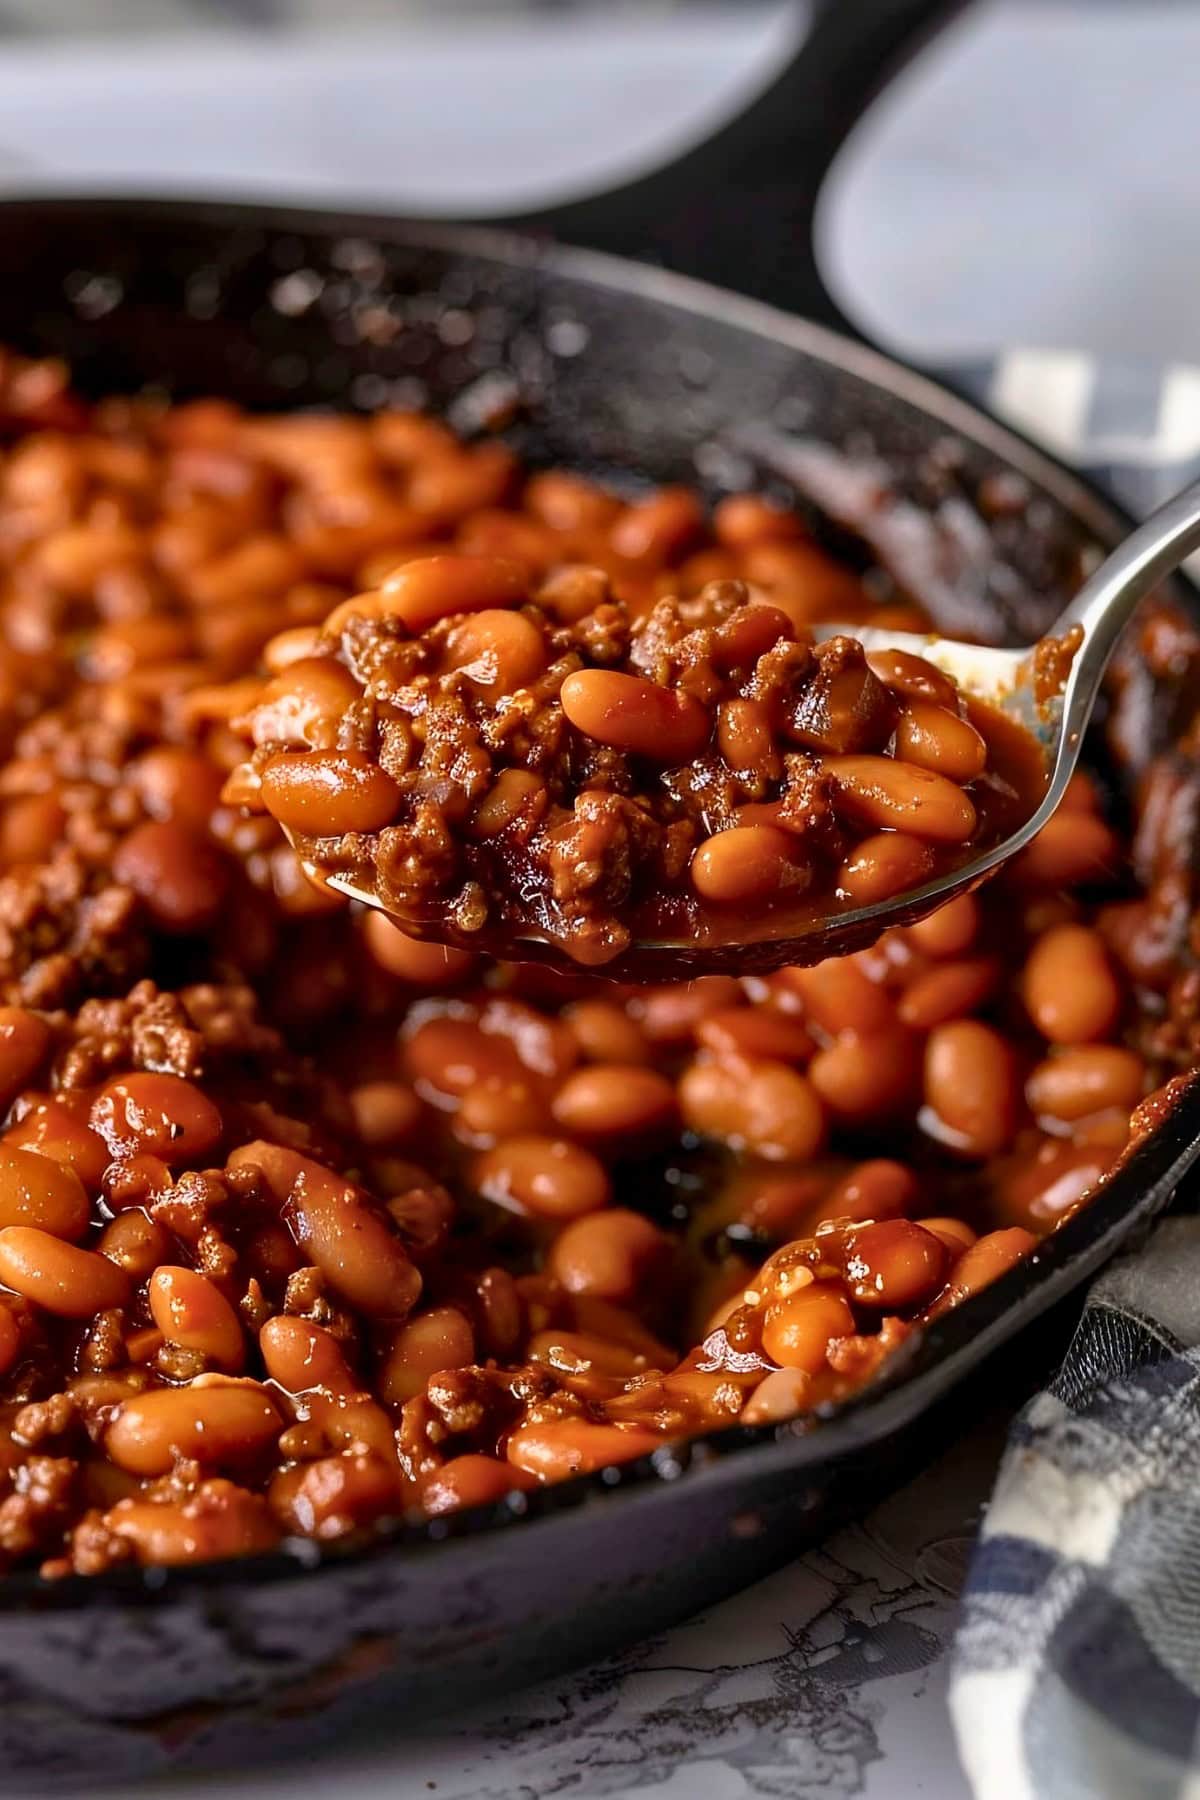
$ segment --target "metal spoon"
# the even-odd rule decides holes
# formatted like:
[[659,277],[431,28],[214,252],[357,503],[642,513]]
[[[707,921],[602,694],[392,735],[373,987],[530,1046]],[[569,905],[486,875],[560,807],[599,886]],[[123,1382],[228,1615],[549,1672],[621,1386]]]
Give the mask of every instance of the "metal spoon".
[[[767,915],[757,924],[744,924],[735,942],[665,941],[639,943],[595,972],[621,979],[688,977],[719,970],[743,974],[817,961],[867,945],[889,927],[914,922],[980,882],[1027,846],[1058,808],[1077,764],[1085,731],[1110,657],[1136,606],[1200,544],[1200,480],[1168,501],[1128,536],[1096,570],[1046,634],[1053,639],[1079,632],[1078,646],[1060,693],[1039,703],[1030,674],[1034,647],[1011,649],[984,648],[951,639],[830,623],[815,628],[817,639],[846,634],[860,640],[868,654],[891,648],[916,653],[951,677],[963,690],[999,709],[1032,734],[1044,749],[1049,777],[1045,795],[1035,812],[1011,835],[969,861],[911,891],[854,910],[820,915],[779,937],[780,922]],[[518,959],[550,961],[566,969],[576,967],[559,947],[538,937],[515,934],[502,947],[491,937],[484,947]],[[335,890],[378,908],[379,899],[344,875],[321,876]],[[438,928],[397,915],[402,928],[438,938]]]

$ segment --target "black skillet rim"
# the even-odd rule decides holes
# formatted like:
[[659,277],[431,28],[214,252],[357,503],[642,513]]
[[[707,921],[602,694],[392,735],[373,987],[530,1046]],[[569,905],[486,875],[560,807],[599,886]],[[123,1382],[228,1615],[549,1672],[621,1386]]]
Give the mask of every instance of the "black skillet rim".
[[[395,1551],[424,1558],[442,1546],[534,1523],[619,1494],[667,1497],[682,1479],[731,1480],[771,1459],[798,1472],[848,1456],[909,1422],[1008,1338],[1084,1279],[1136,1229],[1164,1207],[1200,1150],[1200,1076],[1183,1078],[1166,1117],[1127,1157],[1091,1203],[1015,1268],[902,1347],[879,1380],[819,1418],[816,1427],[797,1421],[779,1426],[726,1428],[687,1440],[665,1440],[663,1448],[628,1464],[430,1522],[386,1521],[347,1548],[292,1539],[270,1554],[166,1568],[127,1568],[51,1581],[27,1570],[0,1579],[0,1612],[72,1610],[86,1606],[159,1604],[228,1588],[315,1577],[321,1570],[361,1565]],[[634,293],[762,335],[874,384],[990,451],[1047,492],[1102,542],[1113,542],[1132,524],[1128,516],[1071,469],[985,411],[897,360],[826,327],[693,278],[596,251],[540,241],[492,226],[448,226],[358,212],[254,202],[33,191],[0,202],[0,217],[27,209],[68,212],[81,206],[144,218],[164,216],[256,229],[372,236],[547,270],[619,293]]]

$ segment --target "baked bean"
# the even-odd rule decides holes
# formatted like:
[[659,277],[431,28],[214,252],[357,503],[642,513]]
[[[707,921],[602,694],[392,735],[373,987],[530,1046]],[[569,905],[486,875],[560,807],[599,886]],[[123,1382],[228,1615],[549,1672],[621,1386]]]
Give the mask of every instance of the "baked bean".
[[856,1327],[851,1308],[835,1283],[823,1281],[810,1281],[785,1298],[769,1303],[763,1315],[762,1344],[764,1354],[777,1364],[816,1375],[825,1365],[830,1341],[853,1334]]
[[959,844],[971,837],[978,819],[970,798],[954,782],[928,769],[900,763],[883,756],[830,756],[824,765],[837,783],[839,810],[873,830],[895,829],[934,843]]
[[1037,1029],[1051,1042],[1066,1045],[1085,1044],[1108,1036],[1116,1026],[1121,1008],[1121,993],[1102,940],[1096,931],[1084,925],[1066,924],[1050,929],[1032,945],[1022,976],[1022,990],[1026,1006]]
[[596,1473],[605,1468],[646,1456],[662,1446],[663,1439],[658,1433],[638,1427],[593,1423],[579,1417],[523,1425],[510,1435],[506,1449],[507,1459],[515,1468],[544,1481],[559,1481],[576,1475]]
[[110,1153],[104,1141],[88,1127],[86,1115],[80,1116],[77,1102],[55,1097],[32,1096],[30,1109],[4,1131],[4,1142],[32,1150],[72,1168],[89,1191],[100,1190],[110,1159]]
[[936,1233],[906,1219],[897,1218],[863,1224],[845,1235],[841,1248],[841,1263],[851,1294],[860,1305],[892,1311],[914,1307],[929,1297],[940,1285],[949,1261],[946,1245]]
[[319,748],[333,748],[337,726],[346,712],[361,696],[361,689],[347,670],[332,657],[316,656],[295,660],[264,687],[261,701],[252,714],[252,736],[257,745],[307,745]]
[[729,767],[736,770],[773,772],[778,760],[769,714],[759,701],[743,698],[733,698],[722,703],[717,718],[717,741],[723,758]]
[[938,773],[957,783],[966,783],[983,773],[987,761],[987,745],[982,735],[954,709],[926,701],[912,700],[896,722],[895,755],[903,761]]
[[735,978],[718,975],[698,978],[685,984],[646,987],[638,991],[630,1000],[631,1011],[649,1042],[657,1046],[669,1046],[687,1043],[699,1021],[713,1012],[737,1005],[743,998],[741,989]]
[[961,956],[974,944],[980,928],[980,911],[978,899],[973,894],[961,894],[906,929],[907,941],[924,955],[941,959]]
[[277,675],[293,664],[311,658],[316,653],[321,633],[320,629],[313,625],[302,625],[288,628],[276,634],[264,644],[261,654],[263,665],[273,675]]
[[62,1318],[83,1319],[126,1303],[131,1285],[125,1271],[99,1254],[67,1242],[45,1230],[29,1226],[9,1225],[0,1230],[0,1281],[47,1312]]
[[675,1118],[675,1095],[672,1083],[656,1071],[635,1065],[594,1065],[569,1075],[554,1097],[552,1108],[554,1119],[566,1131],[588,1143],[604,1145],[628,1139],[647,1139],[669,1129]]
[[864,1035],[851,1032],[841,1033],[831,1045],[817,1051],[808,1066],[808,1079],[830,1116],[838,1123],[869,1124],[894,1117],[913,1109],[919,1079],[917,1046],[910,1032],[898,1024],[885,1031]]
[[404,1318],[421,1294],[422,1279],[400,1241],[356,1186],[322,1165],[276,1145],[256,1141],[232,1152],[228,1166],[257,1168],[281,1206],[283,1219],[295,1243],[314,1261],[338,1292],[369,1316]]
[[747,825],[725,830],[706,840],[693,855],[690,872],[694,887],[703,897],[723,904],[753,903],[787,891],[803,891],[810,881],[810,869],[794,860],[794,842],[785,831],[769,825]]
[[339,1454],[316,1459],[277,1473],[271,1481],[268,1498],[271,1510],[289,1532],[326,1541],[338,1538],[358,1527],[399,1512],[402,1502],[402,1488],[394,1465],[369,1451],[351,1448]]
[[938,1237],[956,1259],[976,1242],[976,1233],[962,1220],[951,1217],[933,1217],[919,1220],[919,1224],[927,1231]]
[[643,1032],[621,1006],[602,1000],[580,1000],[564,1008],[562,1018],[567,1022],[583,1056],[590,1062],[641,1065],[650,1059],[650,1050]]
[[195,1493],[180,1501],[123,1498],[103,1518],[107,1531],[131,1544],[139,1564],[169,1566],[267,1553],[277,1545],[280,1532],[262,1498],[221,1478],[204,1481]]
[[1037,1240],[1031,1232],[1019,1227],[1011,1227],[986,1234],[968,1247],[952,1268],[946,1285],[927,1310],[927,1317],[932,1319],[984,1289],[1026,1257],[1036,1246]]
[[894,649],[883,649],[870,652],[866,660],[884,685],[907,696],[910,700],[927,702],[952,710],[956,709],[958,697],[954,682],[927,660],[910,652]]
[[446,647],[446,666],[455,670],[481,694],[491,699],[529,686],[545,672],[547,661],[540,632],[530,620],[518,612],[488,609],[467,618],[448,637]]
[[738,1063],[717,1060],[696,1062],[683,1074],[678,1087],[679,1105],[685,1125],[700,1136],[718,1139],[734,1150],[746,1150],[771,1160],[790,1159],[803,1160],[816,1154],[825,1139],[826,1124],[821,1102],[807,1079],[786,1065],[767,1061]]
[[412,985],[435,990],[461,981],[473,968],[475,960],[471,953],[455,948],[413,938],[404,933],[379,911],[371,910],[363,917],[362,928],[367,947],[374,961],[388,973]]
[[229,870],[218,850],[188,824],[172,819],[148,821],[134,828],[115,849],[111,869],[116,880],[137,894],[156,925],[165,931],[191,934],[214,922],[229,888]]
[[391,822],[400,807],[400,791],[388,775],[359,751],[340,751],[281,753],[270,759],[262,773],[262,798],[269,812],[287,829],[316,836],[377,831]]
[[212,815],[219,805],[222,782],[221,772],[205,756],[176,745],[160,745],[146,752],[129,766],[129,776],[147,812],[156,820],[177,820],[196,833],[207,831]]
[[1026,1096],[1032,1112],[1070,1124],[1113,1108],[1129,1112],[1142,1096],[1146,1074],[1142,1059],[1132,1051],[1116,1045],[1088,1044],[1065,1049],[1034,1067],[1026,1081]]
[[89,1199],[82,1183],[71,1167],[34,1151],[0,1144],[0,1226],[34,1226],[56,1238],[77,1241],[85,1235],[89,1218]]
[[359,1389],[349,1369],[340,1345],[329,1332],[307,1320],[280,1314],[268,1320],[259,1332],[259,1346],[269,1377],[282,1389],[292,1396],[318,1389],[335,1396],[348,1396]]
[[502,770],[489,790],[472,809],[468,827],[470,835],[477,839],[487,840],[498,836],[521,820],[529,824],[544,812],[548,796],[541,778],[529,771],[513,768]]
[[173,1166],[201,1159],[215,1147],[223,1133],[221,1113],[197,1086],[175,1075],[165,1073],[135,1072],[108,1082],[93,1103],[90,1115],[91,1128],[105,1140],[115,1158],[146,1151]]
[[432,1308],[408,1320],[396,1333],[382,1365],[379,1380],[380,1395],[389,1405],[398,1406],[424,1391],[428,1377],[440,1371],[470,1365],[475,1359],[475,1336],[468,1319],[454,1306],[441,1306]]
[[420,1101],[410,1088],[398,1081],[381,1080],[362,1084],[351,1091],[349,1098],[356,1130],[364,1143],[373,1150],[397,1148],[412,1140],[421,1124],[424,1115]]
[[465,1454],[453,1458],[427,1478],[421,1487],[421,1507],[426,1516],[435,1517],[474,1507],[497,1504],[515,1491],[523,1491],[536,1485],[534,1477],[513,1463],[478,1454]]
[[99,1253],[125,1271],[135,1284],[147,1280],[160,1265],[167,1263],[174,1251],[170,1234],[136,1205],[121,1212],[106,1225],[95,1246]]
[[415,634],[443,617],[461,613],[490,611],[519,603],[525,597],[526,576],[518,566],[493,557],[447,554],[406,561],[381,585],[382,606],[388,615],[398,618]]
[[730,495],[717,504],[713,516],[713,528],[718,541],[733,548],[740,549],[755,543],[793,540],[802,535],[803,527],[794,513],[763,496],[746,493]]
[[995,957],[979,957],[940,964],[928,969],[908,983],[897,1004],[898,1015],[903,1023],[917,1030],[930,1030],[935,1026],[977,1012],[995,995],[1002,983],[1003,967]]
[[7,868],[22,864],[35,864],[48,860],[57,844],[62,840],[67,823],[67,815],[56,794],[46,793],[16,798],[7,804],[0,815],[0,864]]
[[844,1218],[862,1222],[899,1217],[907,1214],[916,1201],[919,1191],[917,1179],[911,1170],[903,1164],[887,1158],[876,1158],[859,1163],[828,1192],[822,1207],[824,1217],[834,1220]]
[[152,1318],[165,1339],[204,1356],[205,1362],[227,1372],[237,1373],[245,1363],[245,1347],[241,1326],[233,1308],[212,1281],[196,1271],[182,1266],[163,1265],[157,1268],[149,1281],[147,1292]]
[[547,1260],[548,1270],[570,1294],[612,1301],[627,1301],[633,1298],[645,1278],[661,1263],[671,1247],[663,1233],[642,1215],[624,1208],[612,1208],[570,1221],[552,1243]]
[[924,1086],[926,1103],[951,1145],[971,1156],[990,1156],[1005,1148],[1017,1130],[1020,1087],[1015,1055],[1009,1042],[990,1026],[973,1019],[962,1019],[936,1027],[929,1035],[925,1051]]
[[689,695],[634,675],[612,670],[588,669],[567,676],[559,696],[565,717],[578,730],[601,743],[666,764],[689,762],[707,743],[712,723],[706,709]]
[[816,1046],[799,1018],[764,1007],[741,1007],[712,1013],[699,1021],[695,1033],[697,1043],[717,1054],[745,1059],[803,1063],[808,1061]]
[[703,526],[703,515],[697,498],[690,490],[680,487],[662,487],[642,500],[626,507],[613,525],[610,535],[611,546],[618,556],[634,561],[642,561],[660,564],[671,561],[696,538]]
[[611,1182],[601,1163],[588,1151],[566,1139],[532,1135],[506,1137],[495,1149],[484,1152],[472,1165],[472,1184],[485,1198],[512,1211],[541,1218],[571,1220],[607,1205],[611,1198]]
[[1026,886],[1051,889],[1068,888],[1109,879],[1124,861],[1124,853],[1116,835],[1102,819],[1089,813],[1067,809],[1064,802],[1026,848],[1010,863],[1008,870],[1012,878]]
[[749,1427],[781,1423],[796,1416],[808,1401],[811,1378],[805,1370],[781,1367],[771,1371],[757,1384],[739,1414],[739,1423]]
[[283,1428],[281,1416],[268,1392],[256,1382],[238,1379],[197,1377],[185,1388],[162,1388],[126,1398],[104,1437],[107,1453],[118,1466],[137,1476],[152,1477],[168,1474],[178,1460],[193,1459],[207,1469],[240,1467],[263,1453]]
[[527,1079],[488,1076],[463,1094],[453,1120],[453,1131],[458,1140],[479,1149],[490,1148],[499,1140],[515,1136],[541,1135],[552,1124],[550,1106],[542,1093],[535,1091]]
[[838,885],[857,906],[874,905],[920,886],[932,876],[935,865],[935,856],[931,845],[897,830],[873,834],[862,840],[842,863],[838,876]]
[[787,981],[800,996],[807,1016],[818,1030],[833,1038],[847,1031],[866,1036],[885,1031],[894,1024],[895,1014],[891,1000],[882,988],[866,976],[860,963],[853,958],[827,959],[811,967],[790,969],[784,972]]
[[512,1042],[495,1034],[484,1034],[476,1021],[447,1015],[423,1021],[403,1046],[403,1061],[419,1092],[434,1095],[464,1096],[488,1080],[503,1083],[520,1079],[523,1070]]

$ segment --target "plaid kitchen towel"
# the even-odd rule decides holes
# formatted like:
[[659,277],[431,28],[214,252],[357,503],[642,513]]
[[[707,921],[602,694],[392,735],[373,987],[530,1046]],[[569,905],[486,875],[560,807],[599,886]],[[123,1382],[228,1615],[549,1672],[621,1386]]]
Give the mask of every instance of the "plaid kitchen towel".
[[[1094,1286],[1058,1377],[1017,1417],[971,1562],[954,1650],[950,1700],[960,1754],[978,1800],[1200,1800],[1200,1217],[1163,1220],[1143,1248],[1115,1263]],[[1110,364],[1058,353],[1017,352],[979,370],[959,372],[959,384],[1108,487],[1134,513],[1148,510],[1192,477],[1200,464],[1200,370]]]

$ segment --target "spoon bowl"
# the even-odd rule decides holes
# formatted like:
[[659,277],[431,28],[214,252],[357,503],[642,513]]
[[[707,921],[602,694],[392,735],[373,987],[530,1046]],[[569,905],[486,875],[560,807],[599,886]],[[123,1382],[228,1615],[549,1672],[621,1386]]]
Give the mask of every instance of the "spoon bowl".
[[[1135,607],[1200,544],[1200,481],[1178,493],[1125,539],[1091,576],[1040,643],[1022,648],[991,648],[939,636],[825,622],[813,630],[818,641],[844,635],[857,638],[868,655],[887,650],[913,653],[951,677],[965,696],[981,702],[1032,738],[1044,756],[1046,789],[1028,817],[1000,841],[919,886],[873,904],[841,910],[815,906],[810,919],[790,911],[782,934],[778,917],[744,921],[737,936],[640,939],[597,972],[617,980],[689,979],[705,973],[766,973],[783,966],[810,964],[866,947],[889,928],[911,924],[977,886],[1026,847],[1058,808],[1077,765],[1085,733],[1110,656]],[[536,934],[508,933],[501,944],[492,933],[484,943],[446,929],[444,920],[406,912],[394,920],[409,935],[479,948],[520,961],[546,962],[576,975],[581,971],[556,944]],[[377,895],[347,875],[322,871],[301,855],[310,878],[351,899],[384,910]]]

